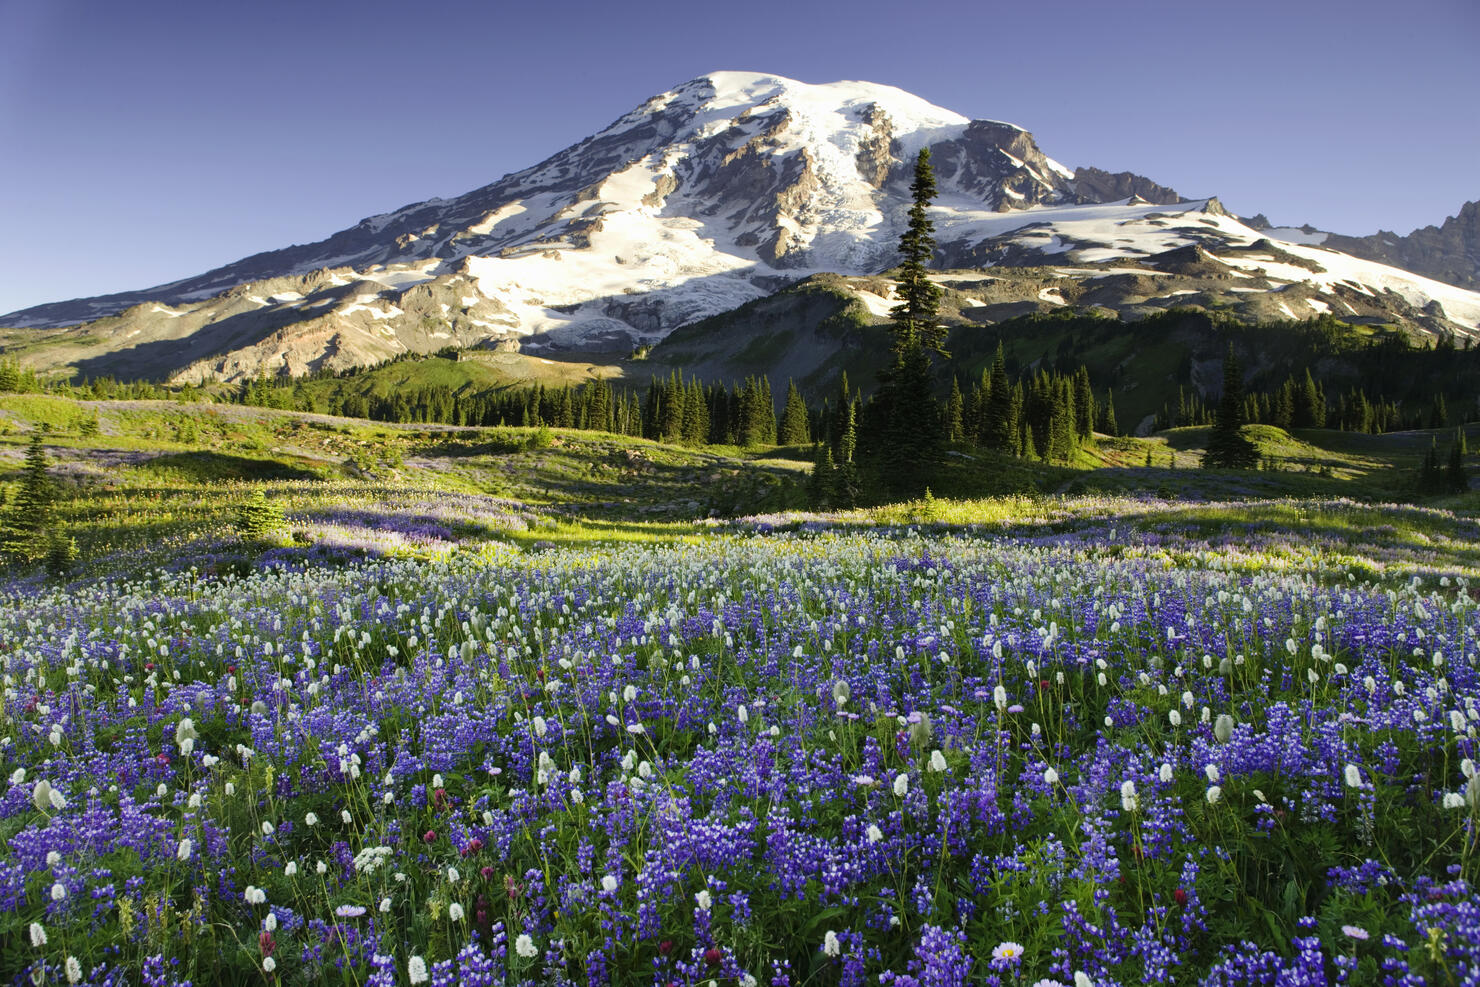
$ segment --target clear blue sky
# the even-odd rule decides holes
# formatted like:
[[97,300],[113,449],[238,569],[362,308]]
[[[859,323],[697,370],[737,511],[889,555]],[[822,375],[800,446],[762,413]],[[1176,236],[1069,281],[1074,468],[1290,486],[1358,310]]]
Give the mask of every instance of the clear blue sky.
[[964,115],[1009,120],[1032,130],[1047,153],[1066,164],[1138,171],[1189,196],[1219,195],[1233,211],[1358,234],[1438,223],[1480,192],[1480,5],[1473,0],[1131,0],[836,2],[669,3],[571,0],[465,2],[134,0],[0,0],[0,312],[47,301],[142,287],[188,276],[254,252],[318,239],[372,214],[431,197],[458,195],[536,161],[600,128],[654,94],[715,68],[764,71],[812,82],[858,79],[896,85]]

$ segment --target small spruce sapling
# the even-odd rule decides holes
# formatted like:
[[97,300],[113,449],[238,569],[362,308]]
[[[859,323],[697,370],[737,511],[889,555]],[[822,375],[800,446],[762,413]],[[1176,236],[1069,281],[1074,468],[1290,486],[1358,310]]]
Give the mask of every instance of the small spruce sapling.
[[264,491],[259,489],[247,500],[237,506],[235,512],[235,529],[242,539],[249,542],[267,542],[284,529],[285,523],[282,509],[277,503],[268,501]]

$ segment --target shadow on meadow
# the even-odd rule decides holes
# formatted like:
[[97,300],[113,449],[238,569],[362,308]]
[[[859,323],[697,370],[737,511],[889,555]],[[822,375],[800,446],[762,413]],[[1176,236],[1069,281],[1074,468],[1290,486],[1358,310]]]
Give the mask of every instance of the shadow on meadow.
[[550,436],[531,429],[527,436],[512,432],[470,441],[438,441],[412,448],[410,454],[427,460],[478,470],[481,485],[584,517],[602,520],[694,518],[792,506],[801,499],[797,470],[776,466],[760,466],[699,451],[614,440],[571,439],[564,435]]
[[320,474],[273,459],[266,459],[208,451],[190,451],[158,455],[136,464],[135,468],[146,472],[170,474],[190,481],[205,482],[275,480],[316,480]]

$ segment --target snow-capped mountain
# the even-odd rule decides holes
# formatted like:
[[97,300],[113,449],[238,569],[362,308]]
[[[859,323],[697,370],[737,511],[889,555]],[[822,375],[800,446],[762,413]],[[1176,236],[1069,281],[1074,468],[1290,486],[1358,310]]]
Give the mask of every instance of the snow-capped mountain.
[[[1298,318],[1320,311],[1409,324],[1432,332],[1473,333],[1480,324],[1480,295],[1317,247],[1271,242],[1208,200],[1190,201],[1140,175],[1067,168],[1043,154],[1030,133],[1012,124],[969,119],[895,88],[861,82],[810,85],[770,75],[720,71],[653,97],[597,134],[534,166],[452,200],[434,199],[370,218],[321,242],[259,254],[203,275],[139,292],[57,303],[0,316],[0,325],[49,329],[45,358],[92,372],[201,380],[363,365],[405,352],[484,343],[616,351],[660,339],[676,327],[735,307],[813,273],[873,274],[891,266],[909,202],[908,181],[916,152],[930,147],[940,189],[933,212],[942,266],[1142,264],[1170,251],[1198,249],[1226,271],[1229,292],[1277,292],[1299,283],[1317,304],[1284,308]],[[26,334],[9,332],[6,347],[24,344]]]
[[1359,257],[1398,267],[1448,283],[1471,289],[1480,288],[1480,200],[1463,203],[1456,216],[1447,217],[1440,226],[1429,225],[1404,235],[1383,231],[1365,236],[1353,236],[1323,231],[1310,226],[1275,228],[1262,215],[1249,222],[1267,235],[1302,243],[1320,245]]

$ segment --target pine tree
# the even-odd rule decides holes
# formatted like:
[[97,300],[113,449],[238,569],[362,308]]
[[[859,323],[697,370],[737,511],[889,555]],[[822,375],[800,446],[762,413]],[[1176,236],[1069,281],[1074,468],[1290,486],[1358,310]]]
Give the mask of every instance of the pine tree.
[[871,403],[869,416],[874,437],[870,456],[886,494],[897,499],[918,495],[929,482],[937,461],[941,435],[938,405],[932,393],[929,355],[916,339],[908,343],[884,375],[882,385]]
[[47,573],[57,580],[64,579],[75,568],[79,555],[79,550],[75,538],[68,536],[64,533],[53,530],[48,537],[45,565]]
[[942,434],[939,409],[934,396],[930,352],[944,353],[945,330],[937,323],[941,290],[926,274],[934,249],[933,226],[927,215],[936,188],[928,148],[918,155],[912,186],[913,203],[899,247],[903,257],[895,293],[901,301],[891,309],[893,341],[892,363],[880,374],[881,384],[866,415],[868,430],[866,447],[885,492],[894,497],[917,495],[929,482],[937,460]]
[[979,380],[973,384],[967,402],[963,426],[966,440],[974,445],[982,445],[987,420],[989,399],[991,390],[990,368],[983,368]]
[[1287,378],[1280,388],[1272,412],[1272,423],[1277,427],[1287,431],[1293,426],[1295,413],[1294,383],[1292,379]]
[[1448,426],[1448,414],[1444,394],[1440,392],[1436,392],[1433,397],[1429,418],[1429,428],[1442,428]]
[[56,491],[48,472],[49,464],[40,433],[33,433],[24,462],[21,484],[6,512],[0,534],[5,554],[14,559],[30,562],[42,557],[46,550],[48,534],[54,523]]
[[1309,370],[1307,368],[1303,384],[1298,387],[1295,397],[1294,419],[1293,424],[1297,427],[1325,427],[1325,400]]
[[1224,360],[1223,392],[1208,439],[1207,448],[1202,461],[1203,467],[1214,468],[1250,469],[1258,465],[1259,457],[1257,447],[1242,434],[1242,373],[1230,343]]
[[943,352],[946,332],[938,323],[938,310],[942,289],[928,278],[927,267],[934,253],[933,224],[928,217],[929,206],[937,190],[928,148],[918,153],[911,190],[913,203],[908,216],[907,227],[900,240],[900,251],[904,258],[894,291],[901,302],[891,309],[897,350],[901,343],[916,339],[925,349]]
[[833,410],[833,418],[829,430],[829,436],[836,460],[841,462],[851,459],[851,455],[845,457],[840,448],[842,437],[850,422],[856,427],[856,421],[852,418],[854,411],[852,406],[854,396],[850,391],[847,373],[843,371],[841,375],[837,402]]
[[1431,443],[1419,472],[1418,489],[1421,494],[1435,494],[1441,492],[1444,487],[1444,480],[1439,461],[1436,439],[1431,439]]
[[811,442],[807,405],[793,382],[788,380],[788,390],[778,434],[778,443],[783,446],[807,444]]
[[1017,441],[1017,423],[1012,389],[1007,377],[1003,348],[1000,341],[990,373],[990,389],[988,394],[986,415],[982,438],[983,443],[987,448],[1003,452],[1011,452]]
[[1050,384],[1049,397],[1049,425],[1047,447],[1045,451],[1045,458],[1052,461],[1067,462],[1071,460],[1075,446],[1075,433],[1076,413],[1072,383],[1067,379],[1059,378]]
[[1081,364],[1074,377],[1074,395],[1075,429],[1078,440],[1085,443],[1092,439],[1095,419],[1095,405],[1088,369]]
[[777,433],[777,426],[774,401],[768,375],[762,375],[760,379],[760,406],[759,410],[761,425],[762,444],[776,445]]
[[1113,400],[1113,391],[1108,389],[1102,417],[1100,431],[1113,437],[1120,435]]
[[813,509],[823,509],[833,506],[833,494],[837,469],[829,446],[825,443],[819,445],[819,450],[808,480],[808,497]]
[[857,400],[847,403],[843,425],[843,432],[838,444],[836,462],[852,466],[857,445]]
[[964,399],[957,380],[953,376],[951,389],[946,406],[944,424],[947,442],[958,443],[962,441],[965,432],[964,419]]
[[1469,488],[1469,479],[1463,463],[1465,452],[1465,442],[1463,430],[1457,428],[1455,440],[1451,447],[1447,469],[1445,473],[1445,481],[1450,491],[1456,493],[1465,493]]
[[1038,459],[1038,451],[1034,439],[1033,432],[1026,419],[1021,419],[1020,424],[1020,429],[1018,451],[1018,455],[1025,459]]
[[251,497],[236,506],[234,528],[243,540],[249,542],[265,542],[277,534],[284,526],[284,517],[280,504],[267,500],[263,490],[259,489]]

